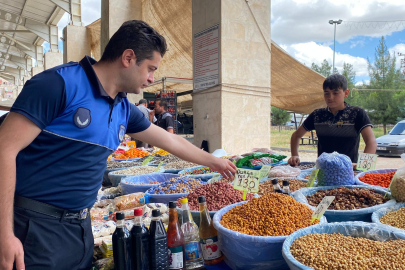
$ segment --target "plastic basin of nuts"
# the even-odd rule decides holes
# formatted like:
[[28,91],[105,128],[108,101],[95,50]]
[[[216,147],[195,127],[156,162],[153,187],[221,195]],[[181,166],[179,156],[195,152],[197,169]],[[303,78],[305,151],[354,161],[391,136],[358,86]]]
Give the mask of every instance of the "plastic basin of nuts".
[[[397,202],[393,199],[392,199],[384,203],[369,207],[357,209],[349,210],[326,210],[325,214],[324,214],[328,221],[329,222],[361,221],[367,222],[371,222],[371,214],[381,208],[389,207],[395,204]],[[382,189],[377,187],[371,186],[362,186],[351,185],[347,186],[330,186],[324,187],[304,188],[292,193],[292,197],[299,202],[306,204],[313,210],[317,207],[311,206],[308,201],[307,196],[311,196],[319,191],[337,189],[343,187],[350,189],[354,189],[359,188],[365,189],[372,190],[383,196],[387,193]],[[389,193],[386,195],[391,199],[391,194]],[[344,198],[337,198],[339,199],[344,201]]]
[[[405,203],[399,203],[395,205],[394,206],[382,208],[378,210],[372,214],[372,222],[378,224],[385,224],[394,230],[397,230],[403,233],[405,233]],[[380,220],[384,217],[386,217],[382,220]]]
[[[373,256],[371,260],[365,255],[365,260],[361,258],[360,253],[362,249],[353,250],[355,246],[351,245],[345,248],[345,243],[341,242],[334,244],[328,244],[324,237],[320,237],[316,244],[311,242],[311,239],[305,239],[306,242],[300,241],[293,246],[294,242],[302,237],[309,236],[316,234],[331,234],[338,233],[344,236],[352,236],[351,242],[366,242],[362,238],[377,241],[381,241],[396,240],[400,239],[405,240],[405,234],[392,231],[388,226],[379,224],[360,222],[343,222],[341,223],[332,223],[315,225],[297,231],[288,236],[283,245],[282,250],[282,254],[291,270],[327,269],[377,269],[370,265],[377,261],[378,256]],[[310,267],[300,262],[299,260],[303,261],[310,256],[312,263],[320,266],[317,267]],[[297,248],[298,243],[302,245],[296,254],[298,259],[293,256],[291,248]],[[348,258],[351,258],[350,263],[355,262],[360,263],[359,268],[351,266],[347,267],[349,265]],[[383,262],[378,269],[390,269],[383,263],[387,262],[381,258]],[[314,247],[318,256],[312,256],[307,253],[314,251]],[[369,246],[370,249],[363,251],[368,252],[376,250]],[[341,268],[333,264],[340,262],[342,264]],[[305,244],[311,245],[311,248],[307,248]],[[393,252],[391,249],[390,256],[392,259]],[[399,261],[399,265],[403,266],[403,262]],[[374,241],[367,241],[369,245]],[[335,250],[335,252],[326,252],[330,250]],[[403,269],[401,268],[390,268],[393,269]],[[337,251],[341,248],[342,252]],[[396,257],[400,256],[398,252]],[[368,263],[367,267],[364,263]],[[389,244],[391,242],[384,242]]]
[[[233,269],[289,269],[282,255],[282,246],[287,236],[258,236],[241,233],[226,228],[219,222],[222,220],[222,216],[235,207],[247,203],[247,201],[244,201],[227,206],[218,211],[213,217],[214,226],[217,230],[221,250],[224,254],[226,263]],[[322,217],[320,224],[327,223],[326,217]],[[261,212],[261,209],[256,209],[260,212]]]
[[371,185],[363,182],[358,178],[365,176],[366,174],[370,174],[385,173],[395,172],[398,170],[396,169],[376,169],[378,170],[373,170],[362,172],[356,175],[355,178],[356,185],[360,185],[371,186],[378,187],[386,191],[388,189],[380,186]]

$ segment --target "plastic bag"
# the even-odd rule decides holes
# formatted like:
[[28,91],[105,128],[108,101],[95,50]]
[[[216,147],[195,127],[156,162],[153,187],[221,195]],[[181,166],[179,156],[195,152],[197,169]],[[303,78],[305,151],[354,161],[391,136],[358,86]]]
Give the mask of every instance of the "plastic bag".
[[[390,191],[393,197],[399,202],[405,202],[405,166],[399,168],[395,174],[391,182],[390,187]],[[401,157],[405,162],[405,153],[401,155]]]
[[114,204],[117,211],[121,211],[124,210],[138,207],[143,205],[144,204],[144,200],[143,198],[145,194],[140,192],[138,193],[134,193],[114,198]]
[[276,155],[277,153],[267,148],[254,148],[250,151],[255,152],[259,152],[263,153],[272,154]]
[[129,194],[137,192],[145,192],[149,189],[153,187],[156,187],[160,184],[141,184],[139,183],[160,182],[158,183],[164,182],[172,178],[176,178],[180,176],[176,174],[158,173],[156,174],[141,175],[135,176],[130,176],[123,179],[122,179],[120,184],[122,191],[123,195]]
[[121,188],[119,187],[113,187],[102,190],[100,189],[97,196],[97,201],[108,199],[113,199],[116,197],[121,196]]
[[113,270],[114,268],[114,262],[113,258],[106,258],[96,261],[95,266],[96,269],[99,270]]
[[97,238],[110,235],[115,231],[116,227],[116,225],[114,221],[111,220],[103,222],[104,221],[93,221],[92,224],[92,229],[93,237],[96,238]]
[[288,236],[283,245],[282,250],[282,254],[290,270],[308,270],[313,269],[301,263],[293,257],[290,251],[291,246],[295,240],[305,235],[319,233],[319,234],[326,233],[328,234],[339,233],[345,236],[360,237],[378,241],[385,241],[401,239],[405,239],[405,235],[398,232],[394,232],[388,227],[384,225],[361,222],[345,222],[341,223],[332,223],[315,225],[297,231]]
[[[226,228],[220,224],[223,215],[231,209],[239,205],[246,203],[248,201],[244,201],[224,207],[215,214],[213,219],[214,227],[217,229],[220,249],[225,256],[226,263],[233,269],[266,270],[281,270],[288,269],[287,265],[281,253],[283,243],[287,236],[256,236],[240,233]],[[320,224],[326,223],[327,221],[325,217],[321,217]]]
[[334,152],[332,154],[324,153],[319,156],[316,162],[316,167],[319,171],[317,176],[318,186],[323,186],[346,185],[351,185],[355,184],[352,161],[348,156]]
[[296,177],[301,174],[301,169],[292,167],[289,165],[286,166],[279,166],[273,167],[270,171],[268,175],[270,178],[273,177]]

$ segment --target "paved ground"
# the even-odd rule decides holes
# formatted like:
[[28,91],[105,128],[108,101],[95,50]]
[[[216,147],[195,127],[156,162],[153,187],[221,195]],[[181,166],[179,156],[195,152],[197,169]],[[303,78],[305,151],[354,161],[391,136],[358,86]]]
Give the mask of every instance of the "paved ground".
[[[377,161],[376,169],[380,169],[393,168],[397,169],[403,166],[405,166],[405,162],[399,157],[379,157],[378,156]],[[301,161],[314,162],[316,161],[317,155],[315,152],[300,152],[300,157]],[[290,159],[291,153],[288,151],[284,150],[274,150],[278,153],[287,156],[287,161],[289,157]]]

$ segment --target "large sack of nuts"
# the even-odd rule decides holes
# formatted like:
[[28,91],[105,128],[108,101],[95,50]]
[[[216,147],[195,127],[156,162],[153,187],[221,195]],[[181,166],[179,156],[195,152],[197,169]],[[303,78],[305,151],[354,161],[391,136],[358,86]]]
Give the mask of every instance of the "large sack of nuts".
[[[371,222],[371,214],[381,208],[393,206],[397,202],[392,198],[389,192],[385,198],[383,197],[387,192],[380,188],[372,186],[364,186],[350,185],[348,186],[335,186],[321,187],[303,188],[293,193],[292,192],[292,197],[299,202],[306,204],[312,209],[315,210],[317,203],[313,207],[314,202],[309,202],[307,198],[310,198],[318,203],[322,200],[324,196],[335,196],[335,199],[332,203],[329,208],[324,214],[328,221],[329,222],[361,221],[366,222]],[[345,192],[349,189],[354,191],[352,192]],[[327,194],[319,194],[323,192],[327,192]],[[340,210],[328,210],[330,209],[342,209]]]
[[379,224],[360,222],[344,222],[342,223],[330,223],[311,226],[297,231],[288,236],[283,245],[282,250],[282,254],[291,270],[328,269],[340,269],[344,270],[361,269],[403,269],[403,248],[405,244],[405,233],[393,232],[388,226]]
[[[373,170],[362,172],[360,173],[355,176],[355,184],[358,185],[375,186],[385,190],[389,190],[387,189],[389,188],[378,185],[373,185],[360,180],[363,179],[364,179],[365,176],[368,175],[367,178],[371,180],[374,176],[375,178],[380,177],[378,174],[385,174],[394,173],[398,170],[396,169],[375,169],[377,170]],[[375,182],[377,183],[378,181],[376,180]]]
[[[393,178],[390,185],[390,190],[393,197],[399,202],[405,202],[405,166],[398,169]],[[401,157],[405,162],[405,153],[401,155]]]
[[[293,201],[290,196],[281,194],[274,194],[272,195],[265,195],[259,198],[254,198],[246,203],[246,201],[237,203],[224,207],[215,214],[213,219],[214,225],[218,232],[219,243],[220,249],[225,256],[226,263],[234,270],[244,269],[255,270],[280,270],[289,269],[282,255],[282,245],[287,236],[299,227],[303,228],[311,224],[311,219],[312,211],[304,205]],[[236,229],[241,230],[253,228],[256,235],[250,235],[226,228],[222,223],[224,219],[232,221],[229,216],[241,211],[240,209],[233,209],[249,202],[253,208],[255,204],[259,204],[260,209],[256,207],[249,211],[252,216],[244,216],[249,213],[240,213],[248,220],[244,220],[243,226],[233,225]],[[260,220],[267,222],[274,222],[274,226],[266,226],[260,227],[253,224]],[[257,233],[262,234],[274,234],[280,236],[257,236]],[[327,223],[326,219],[322,217],[320,224]],[[267,198],[267,202],[262,202],[263,198]],[[276,216],[276,212],[281,214]]]
[[318,186],[323,186],[346,185],[355,185],[352,161],[348,156],[334,152],[332,154],[324,153],[319,156],[316,162],[316,167],[319,171],[317,176]]
[[389,207],[385,207],[378,210],[372,214],[372,222],[374,223],[381,224],[385,224],[389,226],[394,230],[398,230],[403,233],[405,233],[405,203],[398,203],[393,206]]
[[135,167],[126,168],[122,170],[118,170],[112,171],[108,173],[108,177],[113,186],[116,187],[121,181],[121,179],[129,176],[138,175],[144,175],[152,173],[163,173],[164,171],[163,165],[158,172],[156,169],[158,168],[151,166],[133,166]]
[[124,195],[139,192],[145,192],[150,188],[158,186],[159,183],[166,181],[172,178],[178,177],[178,175],[176,174],[156,173],[154,174],[149,174],[143,175],[131,176],[121,179],[120,185],[121,187],[122,192]]

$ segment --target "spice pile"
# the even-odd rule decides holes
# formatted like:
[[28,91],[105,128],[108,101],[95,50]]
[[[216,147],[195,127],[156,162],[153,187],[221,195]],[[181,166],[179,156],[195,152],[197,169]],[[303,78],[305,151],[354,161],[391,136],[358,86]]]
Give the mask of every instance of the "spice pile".
[[400,228],[405,230],[405,207],[403,207],[398,210],[387,213],[386,215],[380,218],[380,222],[384,224],[390,225],[394,227]]
[[142,166],[140,167],[132,167],[127,169],[115,171],[112,172],[112,174],[121,175],[140,175],[147,174],[155,172],[157,168],[156,167],[148,166]]
[[204,174],[217,173],[212,171],[211,172],[210,168],[206,167],[201,167],[203,168],[199,168],[191,171],[185,172],[184,171],[183,175],[197,175]]
[[[243,191],[235,190],[232,185],[228,183],[216,182],[217,183],[207,184],[202,186],[189,193],[185,198],[187,197],[190,210],[198,211],[199,209],[198,196],[205,196],[206,200],[207,207],[209,211],[215,211],[219,210],[224,207],[238,202],[243,201],[242,194],[243,196]],[[249,192],[246,197],[246,201],[252,199],[254,195]],[[177,201],[177,206],[181,208],[180,198]]]
[[178,157],[172,154],[171,154],[163,156],[159,160],[159,162],[163,162],[165,164],[178,161],[182,161],[183,160]]
[[145,151],[140,150],[136,148],[132,148],[126,151],[122,154],[115,157],[115,159],[125,159],[140,158],[149,155],[149,153]]
[[157,151],[152,153],[152,155],[160,155],[163,156],[171,154],[170,153],[162,149],[160,149]]
[[[141,166],[143,161],[147,158],[151,157],[150,156],[146,156],[142,158],[141,158],[138,160],[130,162],[120,161],[107,161],[107,169],[113,169],[130,167],[137,166]],[[153,156],[152,160],[150,162],[158,161],[160,157],[159,155],[155,155],[157,156]]]
[[336,196],[331,205],[327,208],[330,210],[349,210],[365,208],[374,206],[382,204],[390,200],[388,197],[384,198],[384,195],[378,193],[373,190],[365,188],[355,188],[351,189],[344,187],[339,188],[326,190],[320,190],[312,195],[306,196],[309,204],[316,207],[322,200],[326,196]]
[[180,177],[178,178],[171,178],[171,179],[161,183],[158,187],[152,188],[147,191],[147,193],[152,194],[167,194],[184,193],[188,193],[200,187],[205,184],[199,179],[190,178],[184,177]]
[[362,182],[372,185],[380,186],[386,188],[388,188],[395,173],[396,172],[391,172],[387,173],[368,173],[361,177],[359,177],[359,180]]
[[405,240],[394,240],[382,242],[359,237],[344,236],[341,234],[336,233],[334,234],[311,234],[303,236],[294,241],[290,249],[292,255],[300,262],[305,265],[318,270],[339,269],[379,269],[383,270],[388,269],[404,269],[405,245]]
[[[278,194],[267,194],[269,195],[264,195],[259,198],[252,198],[249,202],[233,208],[222,216],[222,220],[220,222],[225,228],[245,234],[260,236],[284,236],[289,235],[299,229],[307,227],[313,224],[311,221],[313,211],[307,206],[296,201],[288,195]],[[319,223],[316,219],[314,223]]]
[[192,167],[199,166],[196,164],[191,162],[185,161],[175,161],[177,162],[172,162],[165,165],[165,169],[184,169]]
[[[288,180],[289,182],[289,186],[290,192],[293,192],[305,187],[307,183],[299,180],[294,179],[290,179],[286,178],[287,179],[278,179],[278,182],[281,188],[283,188],[282,182],[285,180]],[[267,194],[274,193],[274,189],[271,180],[269,180],[265,182],[259,184],[259,189],[258,194],[261,195]]]

